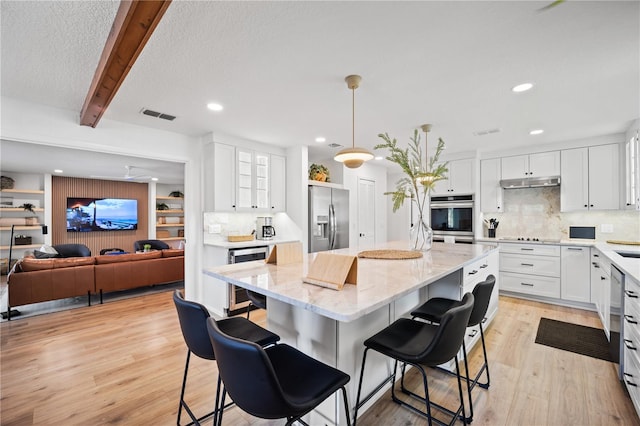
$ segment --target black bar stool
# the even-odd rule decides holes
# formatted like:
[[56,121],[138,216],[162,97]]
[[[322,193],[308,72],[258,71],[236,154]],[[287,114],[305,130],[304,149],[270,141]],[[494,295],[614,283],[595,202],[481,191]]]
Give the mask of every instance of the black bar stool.
[[[419,414],[427,417],[430,426],[434,422],[444,425],[447,424],[433,417],[431,413],[431,405],[453,416],[449,425],[454,424],[460,416],[466,425],[466,419],[462,387],[460,378],[457,354],[462,344],[467,325],[474,303],[474,296],[470,293],[466,293],[460,304],[453,307],[442,316],[441,322],[437,325],[405,318],[400,318],[393,323],[364,342],[365,348],[363,356],[360,378],[354,415],[354,426],[357,421],[357,411],[371,396],[391,380],[391,392],[393,401]],[[460,404],[454,411],[430,401],[427,377],[424,366],[434,367],[447,362],[455,358]],[[393,372],[391,376],[381,384],[361,403],[360,397],[365,368],[366,356],[369,348],[395,360]],[[426,404],[426,413],[413,405],[399,399],[395,395],[395,379],[398,362],[409,364],[418,369],[422,374],[424,390],[424,396],[418,395],[407,390],[402,390]]]
[[[350,415],[345,386],[351,378],[343,372],[310,357],[298,350],[286,344],[278,344],[264,348],[255,343],[228,335],[222,329],[213,319],[208,319],[207,325],[211,343],[215,351],[220,375],[224,385],[222,400],[223,406],[227,392],[239,408],[252,415],[264,419],[287,419],[286,426],[298,422],[307,425],[301,418],[312,410],[337,391],[341,389],[348,426],[350,426]],[[218,421],[221,426],[223,412],[221,412]]]
[[266,296],[259,293],[254,292],[250,290],[246,289],[246,294],[250,302],[250,303],[247,307],[247,319],[249,319],[252,306],[256,306],[258,308],[263,309],[267,309],[267,303]]
[[[215,360],[216,358],[208,333],[206,323],[208,319],[215,321],[204,306],[195,302],[185,300],[180,290],[174,290],[173,299],[176,307],[183,336],[188,349],[180,397],[179,407],[177,417],[177,425],[180,425],[180,419],[183,407],[192,420],[191,424],[199,425],[202,420],[213,415],[214,419],[213,425],[217,424],[217,415],[221,415],[223,410],[233,403],[220,407],[219,398],[221,388],[219,375],[218,380],[215,407],[214,411],[197,418],[184,400],[188,369],[191,353],[206,360]],[[261,346],[273,345],[280,340],[279,336],[241,317],[233,317],[219,321],[219,327],[229,334],[252,341]]]
[[[482,323],[487,311],[496,279],[494,275],[489,275],[484,281],[477,284],[473,290],[473,294],[475,298],[474,306],[467,326],[471,327],[479,325],[484,359],[483,365],[473,380],[470,380],[467,356],[466,346],[463,339],[463,350],[468,394],[470,406],[470,417],[466,420],[471,421],[473,417],[473,405],[471,395],[471,391],[476,384],[483,388],[487,389],[490,384],[490,378],[486,350],[483,327]],[[420,318],[435,324],[440,323],[445,312],[452,307],[460,303],[460,301],[444,298],[432,298],[411,313],[414,318]],[[487,381],[484,383],[479,382],[480,375],[486,371]]]

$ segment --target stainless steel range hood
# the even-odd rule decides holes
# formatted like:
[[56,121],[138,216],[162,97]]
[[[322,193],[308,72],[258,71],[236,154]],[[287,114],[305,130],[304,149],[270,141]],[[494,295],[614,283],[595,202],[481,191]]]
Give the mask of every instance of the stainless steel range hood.
[[553,186],[560,186],[560,176],[552,176],[550,177],[538,177],[515,179],[511,179],[501,180],[500,183],[501,187],[505,189],[531,188]]

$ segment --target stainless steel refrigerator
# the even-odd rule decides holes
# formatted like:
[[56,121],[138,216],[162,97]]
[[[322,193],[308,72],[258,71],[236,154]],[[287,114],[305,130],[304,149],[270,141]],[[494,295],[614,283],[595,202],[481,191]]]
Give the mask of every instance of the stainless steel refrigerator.
[[309,215],[309,253],[315,252],[349,247],[349,191],[345,189],[339,189],[312,185],[308,187]]

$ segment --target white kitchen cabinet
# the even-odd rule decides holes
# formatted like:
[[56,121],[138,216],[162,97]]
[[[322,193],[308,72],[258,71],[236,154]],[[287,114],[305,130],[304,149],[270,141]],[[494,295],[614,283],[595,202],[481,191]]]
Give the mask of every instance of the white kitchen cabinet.
[[500,273],[501,289],[513,292],[553,298],[560,298],[560,271],[561,267],[560,254],[560,246],[552,245],[500,243]]
[[614,210],[619,209],[620,205],[619,199],[620,195],[619,176],[619,144],[611,144],[566,150],[561,151],[561,211]]
[[591,248],[591,274],[590,278],[591,286],[591,297],[602,323],[605,333],[609,338],[610,320],[610,305],[611,295],[610,262],[595,248]]
[[501,160],[498,158],[493,159],[481,160],[480,165],[480,198],[481,212],[503,212],[502,199],[503,191],[500,185],[501,175]]
[[205,164],[204,168],[205,180],[205,211],[230,212],[235,211],[236,205],[236,188],[235,165],[235,146],[218,143],[214,143],[205,147]]
[[432,193],[436,195],[469,194],[475,192],[474,183],[474,159],[463,159],[461,160],[453,160],[448,162],[448,166],[447,179],[436,182],[434,189]]
[[513,179],[529,177],[538,177],[559,176],[561,171],[560,162],[560,151],[547,152],[524,155],[507,157],[501,158],[501,173],[502,179]]
[[590,248],[578,246],[561,246],[561,299],[587,303],[591,302],[590,269]]
[[625,143],[625,186],[624,190],[625,198],[624,200],[625,208],[630,209],[640,210],[640,128],[631,135]]
[[269,198],[270,178],[270,158],[269,154],[254,151],[241,148],[236,148],[236,211],[265,211],[270,210]]
[[640,412],[640,283],[629,277],[626,278],[624,301],[624,312],[623,351],[621,363],[624,366],[623,379],[632,401],[637,412]]
[[284,157],[272,154],[270,160],[271,169],[270,190],[270,196],[271,212],[281,212],[286,211],[286,158]]

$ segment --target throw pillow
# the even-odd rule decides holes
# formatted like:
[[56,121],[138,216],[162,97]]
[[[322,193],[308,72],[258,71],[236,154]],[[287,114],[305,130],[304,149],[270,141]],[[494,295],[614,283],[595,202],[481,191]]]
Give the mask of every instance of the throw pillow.
[[34,257],[37,259],[43,259],[56,258],[60,256],[56,253],[54,254],[52,253],[48,253],[42,252],[38,250],[35,250],[34,253]]
[[55,254],[57,255],[58,253],[54,247],[44,244],[40,247],[39,251],[44,253]]

